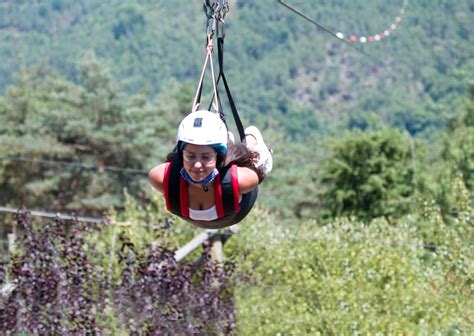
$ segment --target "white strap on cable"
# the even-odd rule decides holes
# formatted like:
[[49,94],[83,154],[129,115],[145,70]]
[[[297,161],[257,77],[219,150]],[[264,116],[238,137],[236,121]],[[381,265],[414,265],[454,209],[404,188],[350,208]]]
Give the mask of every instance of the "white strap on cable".
[[196,92],[195,97],[193,102],[192,111],[193,112],[197,111],[200,105],[200,101],[204,79],[205,73],[206,72],[208,63],[210,63],[211,74],[211,78],[213,86],[214,95],[213,99],[215,104],[213,104],[215,112],[219,112],[219,107],[217,91],[217,85],[215,75],[213,60],[212,56],[213,50],[213,41],[212,36],[208,35],[206,50],[206,56],[204,64],[201,73]]

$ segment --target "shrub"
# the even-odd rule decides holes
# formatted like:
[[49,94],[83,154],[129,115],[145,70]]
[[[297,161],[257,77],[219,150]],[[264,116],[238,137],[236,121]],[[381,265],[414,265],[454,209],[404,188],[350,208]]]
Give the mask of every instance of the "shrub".
[[31,224],[24,210],[18,216],[18,223],[24,228],[24,235],[17,255],[13,256],[7,273],[4,266],[0,282],[2,288],[7,282],[14,286],[11,292],[0,296],[0,333],[62,334],[127,334],[138,333],[153,334],[174,333],[183,335],[232,333],[235,328],[234,303],[229,277],[234,268],[232,263],[218,265],[211,263],[208,245],[203,252],[203,268],[194,267],[192,263],[179,264],[175,261],[173,250],[157,244],[140,247],[132,242],[128,233],[130,228],[112,227],[116,246],[108,249],[107,254],[99,243],[101,233],[109,238],[111,226],[93,227],[74,222],[68,231],[59,219],[53,222],[46,221],[37,226]]
[[[417,226],[422,219],[419,215],[411,215],[401,220],[395,225],[380,219],[366,225],[353,220],[341,220],[322,227],[312,220],[293,226],[281,226],[261,214],[251,225],[243,226],[239,238],[231,241],[234,249],[242,258],[237,270],[241,280],[236,287],[236,300],[238,333],[244,335],[304,335],[393,334],[469,334],[473,332],[471,295],[472,274],[469,270],[470,262],[474,257],[472,249],[472,220],[461,222],[456,227],[444,225],[439,237],[442,242],[434,251],[425,244],[423,236]],[[467,231],[471,235],[463,238],[460,233]]]

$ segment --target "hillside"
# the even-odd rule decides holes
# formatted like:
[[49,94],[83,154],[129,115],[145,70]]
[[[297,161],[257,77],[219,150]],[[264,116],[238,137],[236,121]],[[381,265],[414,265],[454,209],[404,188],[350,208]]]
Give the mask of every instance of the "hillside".
[[[409,2],[403,20],[391,36],[375,43],[357,44],[367,55],[362,54],[313,26],[274,1],[231,1],[227,20],[226,64],[228,76],[242,114],[246,120],[268,125],[274,120],[284,126],[288,133],[299,139],[307,131],[325,132],[329,125],[340,127],[365,127],[367,115],[375,115],[386,124],[408,130],[413,135],[442,125],[446,116],[452,115],[459,102],[458,97],[466,92],[466,82],[473,71],[474,40],[472,36],[474,7],[469,0],[450,2],[438,0]],[[77,77],[77,62],[90,50],[111,67],[115,80],[123,84],[129,93],[146,92],[153,96],[174,80],[194,83],[198,77],[204,54],[205,19],[201,1],[184,2],[148,1],[49,0],[38,2],[1,1],[0,6],[0,93],[14,81],[14,73],[25,66],[45,62],[72,81]],[[356,35],[375,34],[389,26],[399,13],[402,2],[368,1],[318,2],[289,2],[330,29]]]

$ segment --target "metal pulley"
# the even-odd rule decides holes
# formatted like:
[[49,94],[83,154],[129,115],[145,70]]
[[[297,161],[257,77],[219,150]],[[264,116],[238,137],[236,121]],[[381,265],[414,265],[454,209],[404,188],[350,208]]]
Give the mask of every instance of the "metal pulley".
[[224,19],[226,15],[229,11],[229,7],[228,0],[204,0],[203,9],[207,17],[207,27],[206,32],[208,36],[212,37],[217,34],[224,35],[224,29],[225,23]]

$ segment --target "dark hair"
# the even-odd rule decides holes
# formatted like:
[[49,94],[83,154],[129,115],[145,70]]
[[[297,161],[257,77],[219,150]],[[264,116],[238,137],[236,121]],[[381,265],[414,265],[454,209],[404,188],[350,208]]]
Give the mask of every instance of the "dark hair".
[[260,184],[266,176],[262,169],[255,166],[259,159],[259,153],[248,149],[243,143],[238,143],[230,146],[228,152],[226,156],[225,165],[235,164],[240,167],[245,167],[251,169],[257,173]]
[[[240,167],[245,167],[255,171],[258,177],[260,184],[266,176],[262,169],[256,167],[255,165],[259,159],[259,153],[248,149],[243,143],[231,144],[233,145],[228,146],[228,150],[226,154],[223,154],[217,151],[217,156],[216,167],[219,168],[233,164],[234,164]],[[177,156],[182,165],[182,154],[179,150],[178,146],[175,146],[172,152],[169,153],[166,157],[166,162],[172,162]]]

